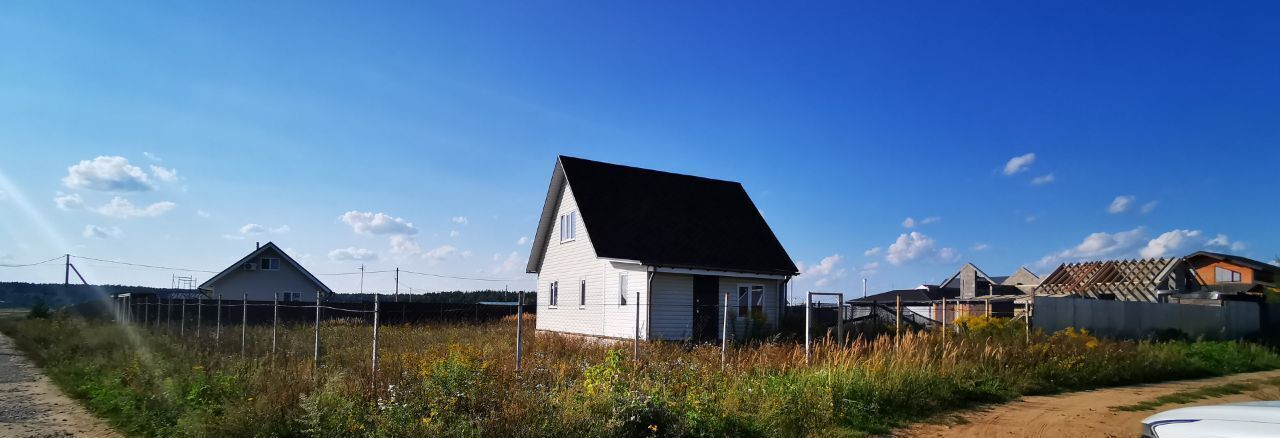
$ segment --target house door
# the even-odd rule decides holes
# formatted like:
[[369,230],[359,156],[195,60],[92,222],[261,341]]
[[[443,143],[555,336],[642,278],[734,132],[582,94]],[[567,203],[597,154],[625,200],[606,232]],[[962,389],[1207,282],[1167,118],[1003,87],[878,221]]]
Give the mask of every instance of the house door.
[[719,338],[719,332],[717,324],[720,320],[718,316],[719,292],[719,278],[715,276],[695,275],[693,279],[693,331],[692,335],[695,342],[706,342],[713,341]]

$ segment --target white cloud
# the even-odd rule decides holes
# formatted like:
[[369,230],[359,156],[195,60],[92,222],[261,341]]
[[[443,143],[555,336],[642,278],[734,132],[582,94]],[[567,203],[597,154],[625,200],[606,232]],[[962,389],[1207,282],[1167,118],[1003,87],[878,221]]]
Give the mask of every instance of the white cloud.
[[223,239],[232,240],[243,240],[246,238],[242,235],[232,234],[224,234],[221,236]]
[[1150,240],[1144,248],[1138,253],[1144,258],[1151,258],[1162,257],[1166,255],[1173,255],[1183,248],[1190,245],[1194,241],[1201,240],[1201,231],[1195,230],[1177,229],[1164,233],[1154,239]]
[[522,236],[516,241],[516,245],[524,245],[528,243],[529,243],[529,238],[526,236]]
[[1027,170],[1036,159],[1036,155],[1033,153],[1029,153],[1011,158],[1006,164],[1003,171],[1003,175],[1012,175]]
[[120,218],[153,217],[161,215],[173,209],[177,205],[172,202],[164,201],[151,204],[144,208],[135,207],[129,200],[116,196],[109,202],[93,211],[106,216]]
[[1233,252],[1239,252],[1244,250],[1248,247],[1244,242],[1238,241],[1231,241],[1226,234],[1219,234],[1214,238],[1205,243],[1205,247],[1219,247],[1228,248]]
[[119,192],[146,191],[155,190],[154,186],[144,171],[138,167],[130,164],[127,159],[119,156],[100,156],[92,160],[84,160],[79,163],[68,168],[68,175],[63,178],[64,185],[69,188]]
[[494,262],[501,262],[492,269],[492,273],[497,274],[501,274],[522,272],[527,263],[526,257],[521,256],[520,252],[513,251],[504,258],[499,254],[494,254]]
[[473,251],[469,250],[466,250],[462,251],[461,256],[464,258],[469,258],[473,256],[474,255]]
[[885,258],[888,262],[894,265],[900,265],[915,261],[929,259],[946,262],[953,261],[959,254],[952,248],[945,248],[937,249],[935,240],[919,232],[903,233],[888,248]]
[[195,213],[196,213],[196,215],[202,218],[207,218],[211,216],[211,214],[210,213],[206,211],[201,209],[197,209]]
[[291,232],[291,228],[287,225],[282,225],[275,228],[270,229],[269,231],[274,234],[286,234]]
[[334,261],[370,261],[377,260],[378,256],[376,252],[363,248],[347,247],[349,248],[336,249],[329,252],[328,257]]
[[152,153],[148,152],[143,152],[142,154],[147,158],[152,161],[159,162],[164,161],[156,155]]
[[178,170],[154,165],[150,165],[151,173],[159,180],[165,182],[174,182],[178,180],[177,171]]
[[467,217],[463,216],[456,216],[451,218],[451,221],[457,224],[465,225],[469,223],[469,221]]
[[111,227],[105,228],[94,225],[86,225],[82,234],[85,238],[102,239],[116,238],[122,236],[123,234],[122,230],[117,227]]
[[935,216],[931,216],[920,220],[916,220],[912,217],[908,217],[902,222],[902,226],[909,229],[918,226],[932,224],[940,221],[942,218]]
[[82,197],[78,194],[73,193],[71,194],[66,194],[62,192],[56,192],[54,200],[55,204],[62,210],[68,210],[79,209],[84,205]]
[[1135,197],[1130,195],[1131,196],[1117,196],[1109,206],[1107,211],[1112,214],[1118,214],[1127,211],[1136,199]]
[[882,249],[882,248],[877,246],[866,250],[864,252],[864,257],[871,257],[876,255],[880,253]]
[[983,251],[987,250],[991,248],[991,245],[990,245],[986,243],[977,243],[979,244],[975,244],[972,248],[973,251]]
[[262,234],[266,232],[266,228],[258,224],[251,223],[243,226],[239,229],[239,233],[245,235],[253,235]]
[[451,230],[449,234],[449,237],[454,238],[456,238],[460,236],[460,232],[456,230]]
[[401,218],[391,216],[380,212],[376,213],[369,212],[349,211],[340,216],[341,220],[352,227],[356,233],[365,234],[392,235],[396,234],[411,235],[418,233],[418,229],[411,223]]
[[1026,223],[1032,223],[1034,222],[1039,218],[1035,215],[1029,215],[1025,216],[1024,221]]
[[1044,185],[1049,184],[1055,181],[1055,175],[1052,173],[1044,175],[1035,177],[1031,180],[1031,185]]
[[1269,262],[1271,265],[1280,267],[1280,258],[1276,258]]
[[424,257],[432,261],[438,261],[446,259],[458,252],[457,248],[450,245],[444,245],[430,250],[425,253]]
[[1072,248],[1063,250],[1043,257],[1039,262],[1039,266],[1048,266],[1068,260],[1077,260],[1098,259],[1131,251],[1143,242],[1145,231],[1141,226],[1132,230],[1114,233],[1098,232],[1090,234],[1079,244]]
[[802,271],[802,275],[810,275],[819,276],[831,274],[836,267],[844,258],[838,254],[835,254],[824,258],[817,265],[809,266],[806,270]]
[[859,276],[864,278],[869,277],[875,276],[879,272],[880,264],[877,262],[872,262],[864,264],[860,267],[859,272]]
[[391,253],[403,256],[413,256],[421,253],[422,251],[420,245],[411,237],[403,235],[394,235],[390,237]]
[[1160,201],[1151,201],[1142,205],[1140,209],[1140,213],[1145,214],[1149,213],[1155,209],[1158,205]]

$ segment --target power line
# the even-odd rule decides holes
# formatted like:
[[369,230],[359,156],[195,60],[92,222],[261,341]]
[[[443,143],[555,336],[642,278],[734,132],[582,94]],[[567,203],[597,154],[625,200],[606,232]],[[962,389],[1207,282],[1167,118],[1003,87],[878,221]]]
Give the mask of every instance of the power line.
[[94,258],[82,256],[72,255],[70,256],[74,258],[110,263],[122,265],[156,269],[168,270],[175,271],[196,272],[217,274],[219,271],[214,271],[194,269],[179,268],[171,267],[142,264]]
[[425,276],[440,278],[467,280],[479,281],[502,282],[520,281],[521,280],[507,279],[495,279],[472,277],[455,276],[436,274],[425,273],[401,269],[400,272]]
[[[328,275],[332,276],[343,275],[358,275],[362,273],[358,271],[353,272],[328,273],[318,273],[314,275]],[[394,272],[394,270],[379,270],[377,271],[365,271],[364,274],[370,274],[385,273]]]
[[43,261],[35,263],[25,264],[0,264],[0,267],[9,267],[13,268],[20,267],[28,267],[40,265],[48,263],[56,260],[61,259],[66,256],[61,255],[50,259]]

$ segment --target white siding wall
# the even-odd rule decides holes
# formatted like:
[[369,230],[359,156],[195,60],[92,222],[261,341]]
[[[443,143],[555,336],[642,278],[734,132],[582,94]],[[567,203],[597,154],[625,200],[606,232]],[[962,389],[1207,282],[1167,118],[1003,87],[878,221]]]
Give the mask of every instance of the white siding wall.
[[654,339],[680,340],[689,338],[692,334],[693,277],[689,275],[662,273],[656,273],[653,280],[652,319],[652,334]]
[[[619,338],[634,338],[637,319],[636,312],[640,310],[640,335],[643,340],[647,335],[647,307],[640,304],[647,303],[646,290],[647,275],[646,268],[642,265],[607,261],[603,260],[599,262],[604,265],[605,307],[605,313],[604,330],[605,336]],[[627,275],[626,305],[620,305],[619,283],[621,274]]]
[[[607,336],[605,327],[606,289],[606,264],[597,259],[584,223],[587,218],[577,215],[575,241],[561,243],[559,214],[578,211],[571,189],[566,184],[562,190],[559,207],[550,233],[538,279],[537,292],[538,308],[537,329],[600,336]],[[550,307],[550,284],[554,281],[559,281],[559,294],[558,307]],[[579,283],[583,279],[587,284],[587,300],[585,305],[579,306]]]
[[[735,277],[720,277],[718,301],[723,306],[724,295],[729,294],[730,307],[729,312],[729,321],[730,331],[740,339],[750,333],[752,321],[748,315],[738,315],[738,285],[760,285],[764,287],[764,311],[770,330],[777,325],[779,319],[778,298],[778,288],[779,280]],[[721,332],[723,323],[717,325],[717,333]],[[720,307],[717,315],[723,315],[723,307]]]

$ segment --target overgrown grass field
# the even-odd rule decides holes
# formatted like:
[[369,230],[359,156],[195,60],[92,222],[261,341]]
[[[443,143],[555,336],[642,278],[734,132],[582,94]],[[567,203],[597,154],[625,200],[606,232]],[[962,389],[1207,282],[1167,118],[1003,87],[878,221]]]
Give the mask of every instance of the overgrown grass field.
[[728,363],[722,368],[718,346],[691,347],[666,343],[642,343],[640,362],[632,361],[630,344],[610,345],[551,335],[526,333],[524,373],[514,373],[514,318],[482,325],[387,326],[381,330],[379,375],[370,371],[370,327],[334,322],[322,327],[323,359],[319,369],[312,367],[312,327],[285,327],[276,357],[270,355],[271,328],[250,328],[248,354],[240,356],[239,327],[224,328],[222,344],[215,346],[206,327],[201,340],[164,333],[76,319],[7,319],[0,325],[58,384],[129,436],[742,436],[867,435],[975,404],[1006,401],[1023,395],[1280,368],[1280,355],[1256,344],[1230,342],[1158,343],[1102,340],[1078,331],[1034,335],[1028,345],[1020,322],[980,319],[966,321],[964,334],[930,333],[839,345],[823,342],[816,347],[813,366],[804,366],[804,346],[778,340],[731,348]]

